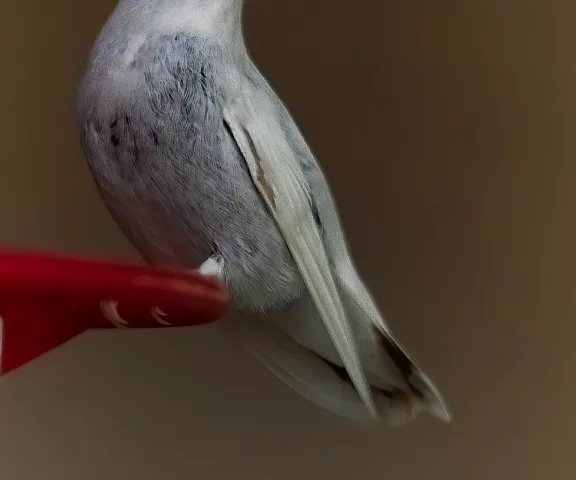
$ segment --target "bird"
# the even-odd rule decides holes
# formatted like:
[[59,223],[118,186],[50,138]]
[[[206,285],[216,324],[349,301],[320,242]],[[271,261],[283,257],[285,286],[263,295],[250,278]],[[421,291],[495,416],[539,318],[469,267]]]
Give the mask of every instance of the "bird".
[[412,360],[396,340],[353,263],[333,196],[324,174],[295,120],[253,61],[245,42],[242,24],[243,0],[119,0],[93,45],[77,93],[77,117],[81,141],[90,172],[109,213],[150,265],[183,270],[199,269],[201,273],[219,278],[229,291],[235,311],[240,314],[232,327],[243,336],[245,345],[259,361],[288,386],[326,410],[353,421],[369,425],[406,425],[423,411],[445,422],[451,419],[446,402],[433,382]]

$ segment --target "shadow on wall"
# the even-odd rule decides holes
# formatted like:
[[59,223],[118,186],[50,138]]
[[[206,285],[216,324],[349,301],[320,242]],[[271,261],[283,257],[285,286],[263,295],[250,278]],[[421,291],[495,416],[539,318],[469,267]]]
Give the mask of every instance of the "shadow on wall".
[[[367,1],[360,3],[296,0],[289,2],[247,2],[247,33],[253,56],[296,116],[331,181],[357,262],[397,334],[444,390],[456,417],[449,428],[426,418],[408,429],[363,432],[321,411],[284,387],[221,335],[217,326],[188,332],[93,333],[77,341],[0,384],[0,470],[10,479],[190,478],[223,478],[240,472],[254,478],[311,478],[319,468],[334,480],[361,475],[406,479],[485,479],[490,475],[510,479],[573,479],[576,473],[571,450],[576,428],[574,419],[576,354],[571,341],[576,303],[572,282],[576,272],[574,213],[576,172],[574,135],[576,76],[572,51],[574,6],[560,1],[488,4],[479,0],[464,2]],[[2,242],[137,258],[102,207],[82,159],[73,118],[74,91],[88,49],[114,3],[59,1],[24,3],[11,2],[0,6],[0,54],[4,61],[0,83],[2,161],[0,165],[0,238]]]

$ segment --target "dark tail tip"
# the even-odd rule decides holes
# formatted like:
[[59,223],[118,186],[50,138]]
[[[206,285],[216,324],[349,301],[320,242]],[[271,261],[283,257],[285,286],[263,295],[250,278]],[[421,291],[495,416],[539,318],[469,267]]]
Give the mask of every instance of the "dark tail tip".
[[446,403],[441,394],[431,381],[412,361],[407,354],[399,345],[390,334],[377,328],[374,329],[381,340],[381,345],[398,369],[400,373],[405,379],[413,394],[417,396],[423,404],[425,409],[434,417],[446,422],[451,422],[451,416]]

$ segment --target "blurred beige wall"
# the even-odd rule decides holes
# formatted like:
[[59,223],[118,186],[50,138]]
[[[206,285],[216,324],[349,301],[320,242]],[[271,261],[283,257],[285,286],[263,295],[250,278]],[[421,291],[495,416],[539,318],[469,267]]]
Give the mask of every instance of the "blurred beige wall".
[[[362,431],[316,408],[283,386],[213,327],[183,332],[90,333],[0,382],[0,478],[8,480],[225,479],[363,478],[449,480],[575,478],[576,396],[575,291],[576,119],[576,5],[558,0],[435,2],[375,0],[336,2],[330,0],[250,1],[247,10],[247,32],[254,57],[297,117],[332,183],[358,264],[397,333],[443,389],[453,408],[455,423],[448,427],[426,418],[403,430]],[[134,259],[138,258],[110,220],[91,183],[79,148],[73,118],[74,89],[89,47],[114,4],[112,0],[89,2],[66,0],[23,2],[8,0],[0,4],[0,242]]]

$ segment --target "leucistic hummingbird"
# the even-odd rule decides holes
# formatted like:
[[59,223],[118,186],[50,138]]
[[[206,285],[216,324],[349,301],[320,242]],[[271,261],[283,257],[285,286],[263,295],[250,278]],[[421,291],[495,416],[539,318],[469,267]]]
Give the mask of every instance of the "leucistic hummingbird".
[[251,352],[275,374],[305,397],[337,414],[360,422],[404,424],[424,410],[441,419],[450,419],[445,403],[434,385],[399,346],[352,263],[333,198],[320,167],[289,112],[251,60],[242,33],[242,0],[120,0],[93,47],[85,75],[79,88],[78,116],[83,146],[92,173],[109,211],[127,236],[152,265],[199,270],[219,277],[227,286],[236,309],[246,315],[234,325],[245,334]]

